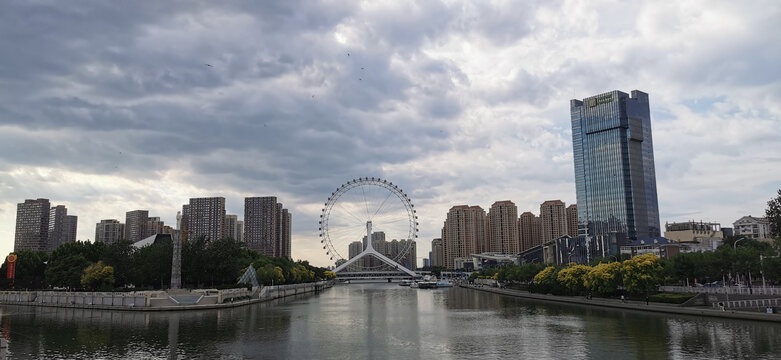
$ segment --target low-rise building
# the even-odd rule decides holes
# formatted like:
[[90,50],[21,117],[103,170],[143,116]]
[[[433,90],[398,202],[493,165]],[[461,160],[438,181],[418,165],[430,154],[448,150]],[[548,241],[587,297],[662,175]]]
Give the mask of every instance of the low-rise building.
[[471,257],[457,257],[453,258],[454,265],[454,269],[460,269],[464,270],[473,271],[474,269],[474,264]]
[[724,235],[721,227],[719,223],[713,223],[689,221],[690,222],[672,223],[665,223],[665,229],[664,238],[677,242],[681,245],[681,252],[713,251],[723,243]]
[[500,267],[506,265],[512,264],[519,265],[519,257],[516,255],[505,254],[499,253],[481,253],[479,254],[472,254],[471,257],[473,265],[473,269],[478,270],[489,268],[495,268]]
[[643,255],[648,253],[652,253],[658,257],[664,259],[670,259],[681,252],[681,244],[675,241],[670,240],[664,237],[650,237],[636,240],[620,247],[620,252],[622,256],[634,257],[639,255]]
[[749,215],[739,219],[733,223],[734,229],[734,235],[747,238],[750,238],[761,241],[771,241],[772,239],[770,226],[770,222],[765,218],[760,218]]

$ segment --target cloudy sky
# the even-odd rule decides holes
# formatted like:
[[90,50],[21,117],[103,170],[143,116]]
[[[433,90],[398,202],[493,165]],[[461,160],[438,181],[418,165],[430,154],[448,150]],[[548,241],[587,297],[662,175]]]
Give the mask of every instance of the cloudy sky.
[[0,4],[0,253],[12,251],[17,203],[29,198],[47,198],[79,216],[78,239],[94,239],[95,222],[106,218],[124,219],[125,211],[143,209],[173,225],[176,212],[191,197],[224,196],[228,213],[243,215],[244,196],[276,195],[293,214],[293,257],[321,265],[329,264],[318,240],[317,222],[323,202],[341,183],[360,176],[380,176],[398,184],[411,196],[420,217],[419,258],[427,254],[451,205],[468,204],[488,208],[495,200],[513,200],[521,211],[538,212],[542,200],[576,201],[568,100],[613,90],[643,90],[650,95],[661,222],[695,219],[730,224],[744,214],[760,215],[781,184],[781,41],[781,1],[691,1],[647,2],[587,1],[329,1],[205,2],[5,1]]

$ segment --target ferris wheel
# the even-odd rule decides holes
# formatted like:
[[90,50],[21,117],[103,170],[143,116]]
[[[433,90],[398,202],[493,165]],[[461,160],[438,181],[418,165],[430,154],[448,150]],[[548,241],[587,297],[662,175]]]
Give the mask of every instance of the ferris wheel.
[[[364,271],[380,270],[395,267],[407,259],[417,235],[417,218],[415,209],[409,197],[396,185],[386,180],[372,177],[354,179],[342,185],[333,192],[325,204],[320,217],[320,241],[324,251],[337,266],[337,270],[341,270],[343,265],[349,265],[351,270]],[[367,258],[360,261],[355,257],[359,255]],[[367,234],[371,234],[372,241],[368,241]]]

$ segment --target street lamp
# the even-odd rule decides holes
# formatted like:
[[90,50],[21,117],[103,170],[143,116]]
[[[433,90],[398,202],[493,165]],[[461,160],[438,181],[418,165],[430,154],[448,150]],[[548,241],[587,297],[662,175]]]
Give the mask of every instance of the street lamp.
[[762,275],[762,281],[763,291],[765,291],[766,287],[764,271],[763,266],[763,256],[764,255],[760,254],[760,271]]
[[739,241],[745,240],[745,238],[743,237],[739,238],[741,239],[736,240],[733,244],[733,248],[736,252],[736,246]]
[[[745,240],[745,237],[741,237],[733,243],[733,249],[736,256],[737,256],[736,249],[737,243],[740,241]],[[738,279],[738,283],[740,281],[739,276],[739,272],[738,274],[736,269],[736,275]],[[734,261],[733,264],[734,266]]]

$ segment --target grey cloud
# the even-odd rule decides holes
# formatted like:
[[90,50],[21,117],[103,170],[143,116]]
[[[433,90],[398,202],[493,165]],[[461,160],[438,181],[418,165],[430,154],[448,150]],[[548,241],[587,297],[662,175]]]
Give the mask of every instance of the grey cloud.
[[[686,43],[684,33],[670,39],[640,38],[636,13],[647,11],[643,6],[613,6],[609,10],[585,7],[577,14],[565,13],[561,2],[495,3],[396,2],[363,6],[328,2],[168,2],[125,5],[95,1],[64,5],[58,2],[4,3],[0,12],[0,148],[0,178],[4,185],[0,198],[15,203],[26,197],[48,196],[60,202],[110,198],[119,203],[128,198],[153,204],[160,196],[154,188],[150,193],[100,194],[106,189],[88,184],[61,190],[55,177],[29,173],[29,185],[8,174],[38,166],[71,170],[85,176],[114,175],[133,181],[170,179],[187,187],[230,194],[283,194],[296,200],[285,205],[308,209],[348,179],[366,176],[388,177],[425,205],[447,198],[459,202],[485,195],[481,207],[503,198],[533,204],[548,198],[574,198],[572,165],[565,160],[571,149],[567,103],[574,89],[576,98],[614,89],[651,92],[660,200],[670,217],[689,211],[690,196],[673,191],[680,187],[704,187],[692,171],[701,169],[696,161],[679,154],[704,153],[752,163],[752,153],[777,150],[773,131],[756,131],[778,125],[776,98],[781,50],[766,37],[777,32],[778,5],[764,2],[762,14],[734,12],[753,26],[724,39],[699,38],[699,43]],[[493,53],[473,53],[474,64],[461,64],[432,50],[446,45],[501,51],[522,44],[536,50],[532,57],[515,59],[514,78],[476,90],[473,83],[484,84],[485,70],[472,65],[492,66]],[[694,123],[682,115],[677,104],[700,98],[726,99],[698,113],[714,128],[742,122],[752,123],[715,140],[678,125]],[[598,15],[596,31],[582,24],[550,24],[539,21],[537,11],[541,8],[562,18]],[[614,53],[599,57],[572,51],[561,44],[601,43],[611,41]],[[767,172],[765,181],[739,205],[745,209],[777,182],[777,174]],[[308,237],[313,218],[295,215],[297,233]],[[333,33],[345,27],[356,33],[343,45]],[[691,184],[674,184],[677,173],[692,177]],[[676,15],[666,19],[672,26],[689,18]],[[662,200],[666,188],[677,200]],[[779,159],[763,158],[771,169]],[[713,200],[701,206],[715,208]],[[553,64],[538,63],[547,57]]]

